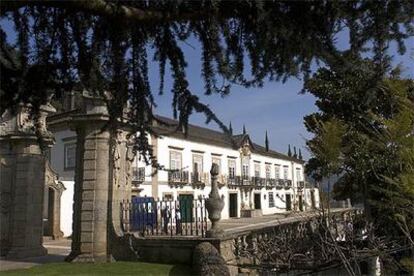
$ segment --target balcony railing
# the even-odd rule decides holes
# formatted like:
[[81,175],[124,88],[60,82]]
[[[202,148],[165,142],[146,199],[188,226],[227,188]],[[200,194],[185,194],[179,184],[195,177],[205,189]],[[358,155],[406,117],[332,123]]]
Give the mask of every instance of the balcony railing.
[[169,171],[168,174],[168,181],[170,185],[181,185],[188,184],[189,182],[189,175],[188,171]]
[[232,175],[233,176],[228,176],[227,181],[227,185],[229,186],[233,186],[237,185],[236,182],[236,176]]
[[303,181],[297,181],[297,186],[299,189],[303,189],[305,186],[305,182]]
[[265,179],[266,185],[266,187],[269,189],[276,187],[277,181],[276,179],[268,178]]
[[207,184],[209,180],[209,173],[205,173],[193,172],[191,174],[191,182],[194,183],[203,183]]
[[132,173],[133,171],[132,177],[132,181],[137,183],[141,183],[145,181],[145,167],[134,167]]
[[208,174],[209,173],[205,173],[193,172],[191,174],[191,184],[192,184],[194,188],[204,188],[208,182],[209,181]]
[[238,183],[238,185],[247,186],[252,185],[251,178],[247,175],[243,175],[241,176],[236,176],[236,180]]
[[282,189],[285,185],[285,180],[283,179],[277,179],[276,182],[276,188],[278,189]]
[[265,178],[259,177],[252,177],[252,181],[251,181],[253,185],[260,187],[263,187],[265,184]]
[[288,189],[292,187],[292,180],[284,180],[285,184],[284,186],[286,188],[284,189]]

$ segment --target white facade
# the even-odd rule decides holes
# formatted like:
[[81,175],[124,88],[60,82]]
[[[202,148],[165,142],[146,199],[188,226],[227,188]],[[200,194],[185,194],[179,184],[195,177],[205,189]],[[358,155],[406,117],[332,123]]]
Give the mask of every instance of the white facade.
[[[271,151],[252,143],[247,135],[238,135],[238,144],[232,145],[217,142],[217,132],[211,131],[211,135],[216,135],[215,140],[208,137],[203,137],[196,139],[187,138],[162,135],[157,138],[150,139],[150,143],[154,146],[154,153],[159,164],[166,168],[153,175],[153,169],[137,158],[133,165],[136,177],[133,183],[133,195],[141,197],[167,198],[177,200],[182,195],[190,196],[194,199],[201,197],[208,197],[211,188],[210,171],[213,162],[218,163],[220,168],[219,178],[220,188],[219,193],[224,197],[225,205],[222,214],[223,220],[232,217],[240,217],[243,210],[256,209],[263,215],[285,212],[289,209],[294,210],[309,210],[313,207],[319,207],[319,194],[317,188],[299,187],[304,181],[304,166],[303,161]],[[72,147],[76,142],[76,134],[68,130],[62,129],[55,131],[55,143],[50,155],[52,167],[56,170],[67,188],[62,195],[61,210],[61,226],[65,236],[70,235],[72,224],[72,213],[74,178],[73,153]],[[185,174],[185,181],[178,182],[168,177],[174,173]],[[258,181],[264,185],[258,185],[253,177],[257,177]],[[139,170],[144,173],[144,177],[138,174]],[[285,180],[289,180],[290,184],[286,186]],[[203,129],[207,134],[211,130]],[[247,175],[243,181],[243,172]],[[193,182],[193,176],[198,180]],[[302,204],[298,203],[302,198]]]
[[[141,178],[136,195],[163,199],[167,197],[176,200],[180,194],[191,194],[195,200],[200,196],[207,197],[210,191],[211,183],[209,173],[213,160],[220,166],[219,182],[225,184],[218,192],[224,197],[225,205],[222,215],[223,220],[230,217],[230,194],[237,194],[237,217],[240,217],[242,209],[260,209],[263,215],[285,212],[287,208],[286,196],[291,198],[291,209],[299,209],[299,196],[303,201],[303,210],[311,209],[313,196],[314,207],[319,206],[319,197],[318,190],[313,188],[298,189],[299,181],[304,181],[304,164],[299,160],[295,161],[268,156],[252,152],[248,158],[248,167],[249,179],[254,176],[272,180],[277,177],[276,169],[280,169],[278,178],[290,180],[292,184],[290,188],[275,186],[271,187],[267,186],[259,187],[252,184],[248,185],[229,185],[229,162],[235,162],[235,176],[241,176],[243,171],[241,150],[213,145],[209,145],[207,138],[205,143],[195,142],[184,139],[164,136],[157,138],[155,154],[160,165],[168,170],[160,170],[154,177],[152,168],[141,161],[136,161],[133,167],[145,168],[145,178]],[[177,169],[188,173],[190,182],[179,186],[169,182],[168,169]],[[205,184],[204,188],[194,188],[191,182],[191,172],[193,174],[196,166],[198,171],[199,166],[194,164],[195,160],[202,162],[202,180]],[[171,154],[181,156],[181,168],[176,168],[174,164],[171,168]],[[255,195],[260,198],[260,207],[256,206]],[[154,190],[153,185],[158,185]]]

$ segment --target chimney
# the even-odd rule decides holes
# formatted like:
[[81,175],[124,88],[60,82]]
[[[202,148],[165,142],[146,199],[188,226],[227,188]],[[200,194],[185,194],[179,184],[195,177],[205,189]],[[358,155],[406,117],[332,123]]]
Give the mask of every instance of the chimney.
[[244,123],[243,125],[243,132],[244,136],[246,133],[246,129]]
[[267,153],[269,150],[269,144],[267,131],[266,129],[265,138],[265,146]]

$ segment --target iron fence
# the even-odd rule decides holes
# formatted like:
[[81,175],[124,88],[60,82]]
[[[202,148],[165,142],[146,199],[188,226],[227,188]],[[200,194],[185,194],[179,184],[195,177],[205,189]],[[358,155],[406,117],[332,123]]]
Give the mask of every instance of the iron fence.
[[121,222],[125,232],[136,233],[142,236],[198,236],[205,237],[207,229],[207,211],[205,207],[205,198],[193,199],[184,195],[177,200],[156,200],[151,197],[138,197],[121,203]]

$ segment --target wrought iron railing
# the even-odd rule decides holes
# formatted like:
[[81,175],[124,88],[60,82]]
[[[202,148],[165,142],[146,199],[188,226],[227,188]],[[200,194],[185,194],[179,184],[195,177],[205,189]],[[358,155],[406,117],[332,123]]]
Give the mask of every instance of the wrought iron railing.
[[265,179],[266,184],[266,188],[270,188],[269,189],[276,187],[276,179],[268,178]]
[[188,184],[189,182],[189,175],[188,171],[169,171],[168,174],[168,180],[169,184],[181,184],[179,185]]
[[292,180],[284,180],[285,182],[285,186],[284,184],[285,189],[288,189],[292,187]]
[[285,180],[283,179],[277,179],[277,181],[276,188],[278,189],[282,189],[285,185]]
[[235,186],[237,185],[236,180],[236,176],[232,175],[233,176],[229,176],[227,179],[227,185],[230,186]]
[[251,181],[253,184],[254,185],[259,187],[263,187],[265,184],[265,179],[261,177],[252,177]]
[[305,182],[303,181],[298,181],[297,183],[297,187],[301,189],[303,189],[305,186]]
[[121,204],[121,222],[124,231],[128,233],[136,233],[141,236],[198,236],[205,237],[207,229],[207,211],[205,207],[205,198],[194,199],[164,200],[156,200],[151,197],[141,197],[139,198],[134,198],[130,201],[123,201]]
[[204,188],[208,182],[208,173],[192,172],[191,175],[191,185],[195,188]]

